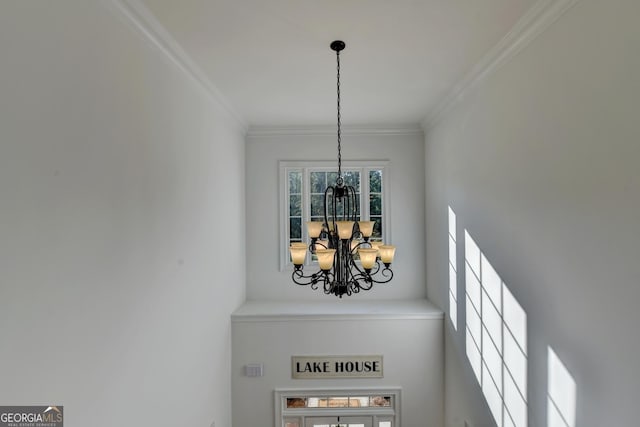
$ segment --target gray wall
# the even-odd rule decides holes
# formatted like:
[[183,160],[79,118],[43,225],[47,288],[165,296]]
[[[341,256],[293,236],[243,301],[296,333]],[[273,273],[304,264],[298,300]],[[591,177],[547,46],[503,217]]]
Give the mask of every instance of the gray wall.
[[[546,426],[546,350],[551,345],[577,383],[577,425],[581,427],[612,425],[637,425],[637,405],[640,380],[640,370],[637,366],[640,288],[637,281],[640,276],[640,176],[638,169],[640,130],[638,123],[640,91],[640,34],[636,17],[640,16],[640,3],[634,0],[582,0],[508,63],[470,92],[426,136],[428,297],[447,309],[448,268],[447,263],[447,205],[457,212],[459,232],[467,228],[528,315],[529,348],[529,413],[531,426]],[[447,388],[447,426],[461,426],[465,416],[478,426],[488,425],[488,418],[464,354],[464,327],[449,333]],[[464,325],[464,302],[459,303],[459,324]],[[458,290],[462,296],[464,277],[460,273]]]
[[213,99],[142,37],[121,16],[97,1],[59,1],[51,2],[20,1],[0,3],[0,94],[0,402],[4,405],[52,404],[65,405],[66,426],[209,426],[214,419],[218,426],[230,426],[230,312],[244,300],[244,143],[242,130]]
[[[279,186],[279,160],[333,160],[337,163],[336,136],[333,129],[329,132],[304,131],[298,134],[293,130],[277,134],[270,132],[256,132],[248,136],[246,151],[247,181],[247,299],[252,300],[297,300],[326,299],[327,295],[294,284],[291,279],[291,268],[280,271],[278,244],[280,231]],[[392,216],[391,229],[392,243],[398,246],[394,263],[394,280],[388,284],[382,285],[353,297],[360,299],[401,299],[424,298],[426,293],[424,263],[425,255],[424,230],[424,143],[422,132],[413,129],[392,134],[346,131],[343,137],[343,160],[389,160],[390,190]]]
[[[389,316],[379,315],[374,308],[364,314],[340,313],[331,307],[331,315],[274,315],[256,320],[249,317],[233,317],[233,363],[232,376],[233,426],[240,427],[274,426],[274,388],[306,389],[325,389],[401,387],[401,426],[439,427],[443,425],[443,326],[442,313],[434,310],[432,314],[420,315],[399,313]],[[383,355],[384,379],[291,379],[291,359],[292,355]],[[264,376],[259,378],[245,377],[243,367],[249,363],[264,363]],[[298,306],[299,313],[311,313],[318,309],[318,304],[300,302]]]

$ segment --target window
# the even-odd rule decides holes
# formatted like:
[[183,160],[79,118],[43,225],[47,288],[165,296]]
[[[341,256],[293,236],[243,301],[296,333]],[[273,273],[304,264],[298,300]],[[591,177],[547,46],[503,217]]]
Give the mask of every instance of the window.
[[384,389],[312,390],[275,390],[276,408],[276,426],[291,427],[321,427],[325,426],[346,427],[391,427],[399,425],[400,388]]
[[[337,177],[335,162],[330,161],[318,162],[280,162],[281,191],[281,204],[283,211],[281,218],[281,228],[284,232],[281,236],[281,270],[285,269],[291,262],[288,248],[292,242],[309,242],[306,227],[306,221],[322,221],[324,217],[324,193],[328,185],[334,185]],[[389,242],[390,238],[389,225],[388,190],[388,161],[369,161],[367,162],[343,162],[343,176],[346,185],[353,186],[356,191],[356,219],[375,221],[374,229],[371,240]],[[307,263],[315,262],[315,256],[307,259]]]

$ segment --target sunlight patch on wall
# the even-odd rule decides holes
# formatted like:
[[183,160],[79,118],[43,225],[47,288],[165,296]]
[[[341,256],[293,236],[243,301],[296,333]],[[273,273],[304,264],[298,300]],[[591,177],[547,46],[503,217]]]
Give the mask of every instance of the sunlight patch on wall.
[[466,351],[467,357],[479,383],[492,414],[499,427],[527,427],[527,351],[526,314],[469,233],[465,229],[465,251]]
[[576,383],[562,362],[555,353],[551,347],[548,347],[548,386],[547,409],[547,427],[575,427],[576,401],[577,400]]
[[449,316],[453,326],[457,331],[457,305],[458,301],[457,294],[457,257],[456,250],[457,246],[456,233],[456,214],[449,205],[448,210],[448,219],[449,231],[448,235],[449,247]]

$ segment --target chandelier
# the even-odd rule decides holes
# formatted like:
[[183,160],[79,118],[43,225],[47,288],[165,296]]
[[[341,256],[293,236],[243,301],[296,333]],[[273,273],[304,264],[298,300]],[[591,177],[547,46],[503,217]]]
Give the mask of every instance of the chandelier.
[[[293,242],[289,248],[294,268],[292,278],[295,284],[311,287],[315,291],[321,286],[325,294],[332,294],[340,297],[372,289],[374,283],[386,283],[392,280],[393,272],[390,267],[395,253],[395,246],[386,245],[381,242],[370,241],[375,221],[357,221],[357,201],[355,187],[345,184],[341,167],[341,125],[340,102],[340,53],[345,47],[345,42],[337,40],[331,43],[330,48],[336,52],[337,64],[337,123],[338,171],[335,185],[329,185],[324,192],[324,221],[307,221],[307,229],[310,243],[300,242]],[[303,269],[307,252],[316,255],[320,271],[305,276]]]

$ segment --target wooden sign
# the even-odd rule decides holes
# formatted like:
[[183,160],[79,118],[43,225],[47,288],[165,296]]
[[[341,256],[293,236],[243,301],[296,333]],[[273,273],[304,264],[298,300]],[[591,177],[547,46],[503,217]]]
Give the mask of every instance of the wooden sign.
[[348,378],[383,378],[383,355],[371,355],[369,356],[292,356],[292,379],[325,379]]

